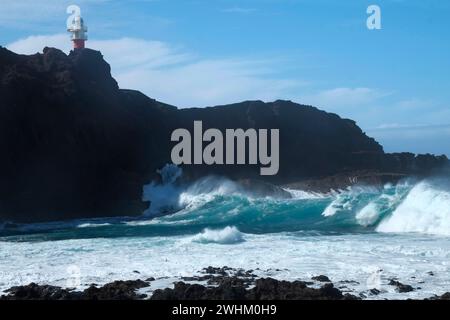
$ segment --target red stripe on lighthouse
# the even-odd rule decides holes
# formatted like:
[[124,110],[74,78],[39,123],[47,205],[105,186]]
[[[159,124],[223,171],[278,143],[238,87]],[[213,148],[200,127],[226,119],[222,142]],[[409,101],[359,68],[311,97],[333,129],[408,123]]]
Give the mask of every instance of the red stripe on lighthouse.
[[74,45],[74,49],[84,49],[85,47],[85,40],[77,39],[75,40],[73,40]]

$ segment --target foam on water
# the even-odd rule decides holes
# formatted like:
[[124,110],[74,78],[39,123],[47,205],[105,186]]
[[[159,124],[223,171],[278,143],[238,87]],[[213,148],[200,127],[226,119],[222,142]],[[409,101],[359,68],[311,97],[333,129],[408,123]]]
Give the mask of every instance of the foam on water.
[[112,224],[108,223],[83,223],[79,225],[78,224],[77,228],[91,228],[104,227],[109,226]]
[[[74,269],[80,280],[79,288],[85,287],[92,283],[102,284],[116,280],[152,277],[168,277],[175,280],[181,276],[191,276],[209,265],[258,270],[259,275],[289,280],[308,280],[312,275],[326,274],[339,286],[339,281],[353,280],[357,282],[342,284],[357,293],[374,288],[381,290],[381,295],[371,298],[424,298],[450,291],[450,190],[448,179],[429,179],[418,183],[410,181],[378,188],[358,186],[326,194],[319,194],[290,190],[291,198],[280,198],[264,195],[260,197],[229,180],[210,176],[188,185],[183,185],[177,181],[181,174],[178,168],[170,166],[161,171],[162,181],[145,187],[144,198],[153,202],[150,210],[141,218],[115,218],[28,225],[3,224],[0,233],[0,289],[32,282],[64,286],[72,279]],[[396,293],[394,287],[388,285],[390,279],[395,277],[400,281],[422,288],[406,295]],[[435,276],[428,275],[431,270]]]
[[[235,242],[231,244],[211,243],[192,241],[192,236],[151,237],[106,239],[106,238],[34,242],[0,242],[0,291],[12,286],[33,282],[65,286],[73,283],[73,270],[78,270],[79,288],[85,288],[91,283],[103,284],[111,281],[152,277],[159,278],[166,277],[173,278],[198,274],[198,271],[207,266],[226,266],[255,270],[259,276],[271,277],[288,280],[309,280],[313,275],[326,274],[338,287],[345,286],[357,293],[376,288],[382,291],[381,295],[370,297],[375,299],[394,298],[425,298],[437,294],[442,294],[450,289],[450,255],[448,247],[448,239],[427,236],[378,234],[326,236],[322,235],[311,236],[298,233],[279,233],[262,235],[244,234],[245,242]],[[397,293],[394,287],[388,285],[390,279],[395,277],[403,283],[422,288],[406,295]],[[340,281],[357,281],[350,283],[340,283]],[[429,275],[430,270],[435,276]]]
[[233,244],[245,241],[242,233],[235,227],[228,226],[223,229],[214,230],[207,228],[200,233],[196,235],[192,238],[192,241],[202,243],[208,243],[229,244]]
[[450,236],[450,193],[447,183],[439,180],[431,182],[424,181],[416,185],[409,193],[405,199],[394,211],[392,215],[383,220],[377,228],[377,232],[414,232],[439,235]]

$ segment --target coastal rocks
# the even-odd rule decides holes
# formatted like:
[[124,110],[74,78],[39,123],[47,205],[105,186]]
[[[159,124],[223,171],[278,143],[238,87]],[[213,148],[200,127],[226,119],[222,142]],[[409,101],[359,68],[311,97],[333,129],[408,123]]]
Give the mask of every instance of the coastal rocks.
[[253,272],[253,270],[235,269],[227,267],[212,267],[210,266],[200,271],[206,275],[192,278],[184,280],[195,281],[206,281],[208,285],[192,284],[188,284],[184,282],[177,282],[173,289],[156,290],[151,297],[152,300],[201,300],[205,299],[220,300],[232,300],[236,299],[243,300],[330,300],[357,299],[354,295],[344,294],[332,284],[328,277],[324,276],[317,277],[318,279],[329,282],[318,288],[307,287],[313,283],[300,281],[295,281],[291,282],[278,280],[270,278],[258,278]]
[[331,282],[331,281],[328,277],[323,275],[318,275],[320,276],[315,276],[310,279],[321,282]]
[[245,300],[246,296],[246,290],[241,286],[233,286],[231,281],[227,281],[216,287],[207,287],[197,284],[187,284],[183,282],[177,282],[173,289],[156,290],[151,297],[152,300]]
[[34,283],[24,286],[20,286],[14,287],[6,291],[7,295],[0,298],[0,300],[133,300],[142,299],[146,297],[145,295],[139,295],[135,292],[141,288],[148,287],[149,284],[140,280],[134,281],[116,281],[105,285],[99,288],[97,286],[93,285],[81,292],[67,289],[63,289],[59,287],[45,285],[41,286]]
[[150,99],[136,92],[119,90],[117,83],[111,76],[110,67],[103,58],[100,52],[88,49],[72,52],[68,55],[54,48],[45,48],[43,53],[28,56],[15,54],[0,47],[0,143],[2,154],[0,161],[0,220],[29,223],[81,218],[140,215],[149,205],[142,201],[142,185],[148,183],[155,168],[162,165],[160,144],[154,134],[164,136],[165,132],[162,114],[175,109]]
[[437,299],[441,300],[450,300],[450,292],[448,292],[444,294]]
[[370,295],[374,295],[375,296],[380,294],[381,292],[381,291],[375,288],[371,289],[370,288],[369,293]]
[[436,295],[425,300],[443,300],[450,301],[450,292],[448,292],[444,293],[444,294],[440,296]]
[[173,289],[156,290],[151,298],[153,300],[202,300],[206,299],[213,300],[307,300],[338,300],[357,299],[356,297],[348,294],[343,295],[339,289],[334,288],[333,284],[329,283],[318,289],[308,287],[304,282],[298,281],[290,282],[284,281],[280,281],[270,278],[256,280],[252,289],[245,289],[240,283],[235,281],[237,279],[230,278],[226,278],[216,287],[208,287],[197,284],[188,284],[181,282],[176,283]]
[[[186,277],[175,283],[173,288],[160,289],[154,290],[150,299],[155,300],[278,300],[339,300],[356,299],[358,298],[347,293],[345,294],[334,286],[330,281],[319,288],[308,287],[313,283],[300,281],[281,281],[270,278],[258,278],[251,270],[237,269],[226,267],[214,267],[210,266],[201,270],[199,276]],[[150,281],[156,281],[153,277],[145,281],[140,280],[128,281],[116,281],[100,287],[93,285],[83,291],[78,291],[51,286],[32,284],[24,286],[14,287],[4,292],[8,294],[0,298],[4,300],[143,300],[149,298],[145,295],[139,293],[139,289],[151,287]],[[326,275],[320,278],[325,279]],[[206,284],[198,284],[202,282]]]
[[[198,274],[188,277],[183,277],[173,282],[173,288],[167,284],[167,278],[156,278],[150,277],[145,281],[141,280],[117,281],[100,286],[92,285],[82,291],[32,283],[28,285],[12,287],[0,299],[5,300],[148,300],[257,300],[344,300],[367,299],[382,299],[387,290],[373,288],[362,292],[351,289],[342,284],[358,284],[358,282],[348,280],[338,281],[335,286],[326,275],[313,277],[315,282],[278,280],[270,277],[261,278],[255,274],[263,270],[249,270],[226,267],[214,267],[210,266],[201,270]],[[392,278],[388,284],[396,287],[397,297],[401,299],[408,298],[408,293],[415,289],[411,286],[402,283]],[[431,297],[430,300],[450,300],[450,293],[446,293],[440,296]],[[157,289],[159,280],[168,285],[166,289]]]
[[134,281],[116,281],[99,288],[92,285],[88,289],[84,290],[81,296],[81,299],[86,300],[131,300],[142,299],[146,297],[145,295],[138,295],[136,292],[137,289],[148,287],[149,285],[148,283],[140,280]]
[[24,286],[19,286],[13,287],[5,291],[8,295],[6,296],[1,296],[0,300],[71,300],[74,294],[68,290],[53,286],[46,285],[40,286],[34,283]]
[[400,293],[405,293],[409,292],[414,291],[414,288],[410,285],[404,284],[400,282],[393,279],[391,279],[388,285],[395,286],[397,291]]
[[254,283],[257,276],[251,272],[253,270],[235,269],[227,267],[214,267],[210,266],[199,271],[204,274],[200,276],[182,277],[181,280],[188,282],[205,282],[209,286],[216,286],[225,285],[240,286],[246,288],[250,287]]

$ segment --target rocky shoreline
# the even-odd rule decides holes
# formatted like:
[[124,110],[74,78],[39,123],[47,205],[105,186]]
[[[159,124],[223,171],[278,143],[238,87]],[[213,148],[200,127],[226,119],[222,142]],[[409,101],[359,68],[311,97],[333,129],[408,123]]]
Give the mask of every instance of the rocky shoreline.
[[[148,278],[144,280],[115,281],[102,286],[92,284],[87,289],[80,291],[48,285],[40,285],[33,283],[23,286],[16,286],[4,291],[4,295],[0,297],[2,301],[9,300],[247,300],[251,301],[266,300],[359,300],[370,299],[381,293],[376,287],[364,293],[357,294],[346,292],[346,284],[352,281],[342,281],[335,285],[329,278],[323,275],[313,276],[310,281],[282,281],[271,278],[259,278],[251,270],[235,269],[227,267],[216,268],[211,266],[200,271],[200,275],[189,277],[183,277],[179,281],[174,283],[172,288],[156,289],[150,294],[145,289],[151,288],[155,278]],[[389,285],[394,286],[399,293],[407,293],[418,289],[391,278]],[[436,295],[425,300],[450,300],[450,291],[440,296]]]

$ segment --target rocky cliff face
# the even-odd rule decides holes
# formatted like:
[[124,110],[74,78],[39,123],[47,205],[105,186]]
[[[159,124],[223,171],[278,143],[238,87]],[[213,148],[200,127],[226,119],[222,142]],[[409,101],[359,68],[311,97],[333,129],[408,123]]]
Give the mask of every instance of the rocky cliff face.
[[[389,172],[404,174],[420,174],[431,170],[447,162],[446,157],[420,156],[409,154],[387,155],[376,141],[366,136],[354,122],[319,110],[313,107],[300,105],[287,101],[268,103],[252,101],[227,106],[199,109],[178,109],[151,99],[136,91],[120,89],[110,73],[110,67],[99,52],[87,49],[65,54],[57,49],[45,48],[43,53],[30,56],[18,55],[0,47],[0,198],[0,219],[30,222],[119,215],[139,215],[149,205],[141,201],[142,186],[155,178],[156,170],[170,161],[170,134],[174,128],[192,128],[194,120],[203,120],[204,128],[280,128],[280,170],[278,176],[266,177],[267,181],[283,184],[356,171]],[[184,168],[187,180],[210,174],[225,175],[235,179],[260,178],[259,166],[188,166]]]
[[159,143],[150,128],[156,132],[164,132],[164,124],[160,121],[166,112],[174,110],[135,92],[119,90],[117,83],[110,75],[110,68],[99,52],[88,50],[73,52],[68,56],[59,50],[46,48],[43,53],[30,56],[20,56],[4,49],[0,49],[0,146],[2,153],[0,160],[0,218],[30,221],[52,220],[90,216],[132,215],[140,214],[145,207],[141,200],[142,185],[150,176],[146,173],[163,164],[152,159],[160,159]]

